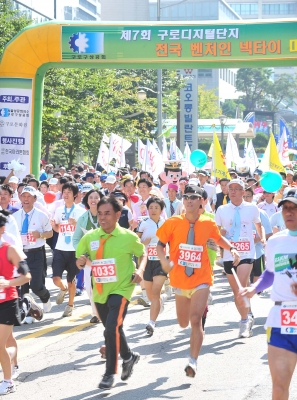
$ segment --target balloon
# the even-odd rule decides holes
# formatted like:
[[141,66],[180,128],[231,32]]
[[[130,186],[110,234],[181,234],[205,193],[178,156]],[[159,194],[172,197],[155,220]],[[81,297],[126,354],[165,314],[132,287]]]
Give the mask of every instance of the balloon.
[[274,171],[267,171],[262,174],[260,181],[261,185],[264,190],[264,191],[271,192],[275,192],[279,190],[281,188],[282,184],[282,177],[278,172]]
[[49,204],[53,203],[56,199],[56,194],[54,192],[50,191],[49,191],[44,194],[44,201],[48,204]]
[[201,168],[206,164],[207,160],[207,156],[205,152],[201,150],[197,149],[192,152],[190,156],[190,160],[193,165],[198,168]]

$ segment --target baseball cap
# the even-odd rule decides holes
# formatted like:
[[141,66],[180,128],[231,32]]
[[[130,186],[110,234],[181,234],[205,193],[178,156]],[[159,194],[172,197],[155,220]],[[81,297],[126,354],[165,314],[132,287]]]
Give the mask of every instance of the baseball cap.
[[294,171],[290,170],[286,170],[286,174],[289,175],[294,175],[295,174]]
[[85,178],[90,178],[88,177],[94,178],[94,173],[90,172],[87,172],[85,176],[87,177]]
[[32,195],[33,196],[37,197],[37,192],[34,187],[30,186],[26,186],[22,191],[21,196],[24,193],[28,193]]
[[297,188],[292,188],[285,193],[287,194],[284,194],[282,201],[280,201],[278,205],[279,207],[283,205],[285,201],[289,201],[297,205]]
[[188,182],[188,185],[192,185],[200,187],[199,186],[199,179],[197,178],[190,178]]
[[116,183],[116,177],[113,175],[108,175],[106,180],[105,183],[108,183],[112,184]]
[[82,191],[82,187],[84,187],[79,183],[77,183],[78,190],[81,191]]
[[117,190],[118,191],[115,191],[111,193],[114,197],[122,199],[126,201],[128,200],[127,196],[122,192]]
[[228,186],[232,184],[236,184],[240,185],[243,189],[245,188],[244,183],[241,179],[236,178],[236,179],[229,180],[231,181],[228,183]]
[[168,189],[172,188],[173,189],[176,191],[178,191],[178,186],[172,183],[171,182],[168,186]]
[[187,185],[185,188],[185,189],[184,193],[187,194],[196,194],[202,197],[203,197],[203,189],[202,189],[199,187],[195,185]]
[[263,173],[264,172],[260,169],[258,168],[254,171],[253,175],[255,175],[256,174],[261,176]]
[[19,179],[15,176],[12,176],[9,180],[8,184],[9,183],[14,183],[18,184],[19,183]]
[[199,169],[197,173],[205,176],[209,176],[209,175],[208,171],[201,169],[200,170]]
[[100,179],[101,183],[102,181],[106,181],[107,177],[107,175],[103,175],[105,174],[101,175]]
[[89,191],[95,188],[94,187],[91,183],[90,183],[84,183],[82,186],[82,191],[81,189],[82,193],[90,192]]
[[56,178],[51,178],[49,181],[49,185],[53,185],[58,184],[58,179]]

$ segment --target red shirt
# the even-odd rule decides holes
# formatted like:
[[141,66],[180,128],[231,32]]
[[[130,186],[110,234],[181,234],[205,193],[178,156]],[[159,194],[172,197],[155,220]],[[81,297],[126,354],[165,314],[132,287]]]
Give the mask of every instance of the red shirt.
[[[9,247],[9,243],[3,243],[2,247],[0,247],[0,279],[10,280],[14,279],[14,275],[15,267],[7,258],[7,252]],[[3,303],[18,298],[18,295],[17,290],[15,286],[11,287],[10,287],[0,290],[0,303]]]

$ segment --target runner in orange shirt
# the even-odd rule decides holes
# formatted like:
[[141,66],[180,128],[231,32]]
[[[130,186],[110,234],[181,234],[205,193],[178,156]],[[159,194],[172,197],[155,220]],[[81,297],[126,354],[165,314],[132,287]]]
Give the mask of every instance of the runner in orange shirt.
[[[177,319],[181,328],[186,328],[190,321],[192,329],[190,340],[190,358],[185,370],[187,376],[194,377],[197,369],[197,360],[203,340],[202,320],[202,316],[206,307],[210,287],[213,283],[213,274],[207,251],[207,240],[211,238],[221,247],[230,251],[233,256],[235,266],[239,263],[240,257],[238,253],[228,240],[222,237],[216,224],[211,218],[198,214],[203,202],[203,190],[197,186],[191,186],[187,185],[183,197],[186,213],[181,215],[170,217],[157,231],[157,236],[159,240],[157,247],[157,253],[163,269],[165,273],[170,273],[170,281],[175,290]],[[168,242],[170,246],[170,260],[165,257],[163,249]]]

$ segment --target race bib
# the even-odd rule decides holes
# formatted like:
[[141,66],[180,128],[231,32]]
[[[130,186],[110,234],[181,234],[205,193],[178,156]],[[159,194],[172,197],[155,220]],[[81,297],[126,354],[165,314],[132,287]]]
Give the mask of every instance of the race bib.
[[241,239],[240,237],[238,242],[234,242],[232,241],[230,242],[232,246],[236,248],[240,255],[246,255],[244,256],[250,255],[250,246],[251,246],[250,242],[248,238],[244,238],[242,237]]
[[115,282],[117,281],[116,268],[115,259],[113,258],[109,258],[111,259],[104,259],[96,260],[92,261],[92,273],[94,280],[98,283],[104,283]]
[[257,234],[256,230],[251,231],[253,232],[253,238],[255,239]]
[[281,333],[284,334],[297,334],[297,302],[286,302],[284,305],[283,303],[280,310],[281,316]]
[[22,234],[21,237],[23,246],[31,245],[32,246],[36,244],[36,238],[34,238],[31,232],[26,233],[28,234]]
[[59,227],[59,234],[61,234],[63,236],[73,236],[75,230],[75,226],[71,224],[68,223],[68,221],[64,221],[66,222],[61,223]]
[[[147,250],[148,260],[159,260],[159,257],[157,255],[157,244],[150,244],[149,246],[148,244]],[[166,251],[166,250],[164,247],[164,255]]]
[[178,259],[178,265],[185,266],[183,267],[197,268],[201,268],[201,263],[203,250],[203,246],[184,244],[180,244],[179,246]]

